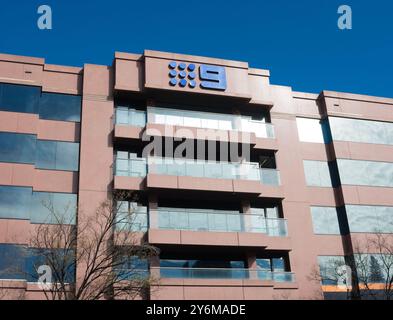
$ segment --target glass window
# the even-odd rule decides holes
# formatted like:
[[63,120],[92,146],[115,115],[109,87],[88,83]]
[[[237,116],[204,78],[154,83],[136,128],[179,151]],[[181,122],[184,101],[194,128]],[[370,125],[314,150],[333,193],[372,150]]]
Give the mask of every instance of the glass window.
[[34,164],[35,160],[36,136],[29,134],[20,134],[14,133],[0,132],[0,162],[23,163],[30,164]]
[[67,142],[55,141],[37,140],[37,153],[36,166],[37,168],[59,170],[78,171],[79,161],[79,143]]
[[147,207],[142,206],[135,202],[121,201],[117,203],[117,211],[116,215],[117,217],[116,228],[120,230],[141,231],[147,231],[148,226],[147,215]]
[[39,103],[39,116],[41,119],[56,120],[67,121],[80,122],[81,104],[81,96],[75,95],[62,94],[54,93],[49,93],[43,92],[40,98]]
[[372,161],[352,160],[346,159],[337,159],[338,166],[341,182],[344,185],[361,185],[372,186],[389,187],[393,187],[393,163],[391,163]]
[[344,118],[334,117],[330,117],[329,119],[331,131],[334,140],[343,141],[358,142],[363,143],[384,144],[393,145],[393,123],[374,121],[355,119]]
[[338,217],[337,209],[334,207],[311,207],[311,212],[313,224],[313,229],[315,234],[340,234],[339,222]]
[[7,84],[0,84],[0,87],[2,87],[2,94],[0,97],[0,110],[5,111],[15,112],[32,113],[38,113],[38,103],[41,89],[39,87],[19,85]]
[[25,261],[26,251],[24,247],[20,245],[10,244],[0,244],[0,279],[25,279],[26,275],[25,270]]
[[322,128],[321,121],[317,119],[300,118],[296,118],[299,140],[303,142],[321,143],[325,142]]
[[328,187],[332,187],[332,180],[331,182],[329,167],[328,162],[323,161],[319,161],[303,160],[304,167],[306,180],[306,184],[309,186]]
[[378,233],[393,233],[393,207],[376,206],[354,205],[346,205],[346,209],[348,220],[349,227],[351,232]]
[[273,270],[274,272],[285,271],[285,263],[284,258],[280,257],[278,258],[272,258],[272,264]]
[[4,186],[0,186],[0,218],[15,219],[21,219],[30,220],[31,223],[47,223],[52,224],[60,222],[66,224],[75,224],[77,198],[77,194],[38,192],[32,192],[32,188],[24,187]]
[[341,268],[346,265],[345,264],[345,260],[343,256],[318,256],[318,262],[320,270],[320,274],[323,286],[324,285],[337,285],[338,281],[341,280],[340,277],[340,270],[337,268]]
[[30,219],[30,206],[31,202],[32,188],[24,187],[4,186],[0,186],[0,218],[19,219]]
[[31,207],[31,223],[60,224],[67,224],[74,225],[76,218],[77,194],[58,193],[38,192],[33,192],[32,196]]

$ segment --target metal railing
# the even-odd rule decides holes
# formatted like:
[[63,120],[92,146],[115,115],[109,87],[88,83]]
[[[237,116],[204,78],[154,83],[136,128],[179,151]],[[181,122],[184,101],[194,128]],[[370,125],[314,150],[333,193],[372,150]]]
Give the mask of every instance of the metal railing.
[[204,211],[196,209],[162,208],[158,208],[157,211],[151,211],[149,215],[150,223],[150,228],[154,228],[170,230],[208,231],[209,232],[249,232],[262,233],[271,236],[275,236],[284,237],[288,236],[287,225],[287,220],[282,218],[267,218],[262,215],[254,214],[247,214],[231,212],[227,212],[220,210]]
[[148,123],[153,123],[167,125],[172,125],[208,129],[224,130],[245,132],[254,133],[257,137],[266,138],[275,138],[274,126],[270,123],[258,120],[254,120],[249,116],[193,111],[168,108],[148,107],[147,111],[139,110],[132,108],[118,106],[115,110],[115,116],[114,118],[115,124],[143,127]]
[[164,175],[187,176],[206,178],[245,180],[260,181],[262,184],[276,186],[280,185],[280,175],[277,169],[259,168],[258,163],[244,162],[246,163],[238,163],[207,161],[190,159],[181,159],[152,157],[147,160],[143,158],[125,158],[115,157],[114,174],[118,176],[145,177],[147,173],[151,173]]
[[294,273],[282,271],[283,272],[267,271],[259,269],[219,268],[191,268],[169,267],[152,267],[149,269],[161,278],[172,278],[195,279],[255,279],[278,282],[295,282],[295,277]]

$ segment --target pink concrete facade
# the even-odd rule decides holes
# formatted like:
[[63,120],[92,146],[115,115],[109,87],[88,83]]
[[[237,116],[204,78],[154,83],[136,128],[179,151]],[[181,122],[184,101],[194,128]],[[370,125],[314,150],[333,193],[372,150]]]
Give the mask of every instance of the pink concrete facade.
[[[70,172],[38,169],[28,164],[0,163],[0,185],[30,187],[36,191],[76,193],[78,197],[79,216],[92,214],[114,189],[134,191],[145,196],[150,214],[150,226],[146,233],[149,242],[163,249],[170,248],[171,252],[178,252],[181,259],[183,252],[233,252],[247,260],[247,269],[256,270],[256,258],[267,252],[271,254],[284,253],[287,258],[287,271],[294,274],[294,281],[282,282],[254,279],[187,279],[161,278],[159,288],[153,288],[150,299],[322,299],[323,288],[320,283],[309,280],[312,267],[318,264],[318,255],[345,255],[347,236],[314,234],[310,206],[339,206],[347,203],[356,204],[393,206],[393,188],[380,188],[361,186],[343,186],[336,188],[311,187],[306,184],[303,160],[325,161],[343,158],[393,162],[393,146],[334,141],[329,145],[300,142],[296,122],[297,117],[316,119],[333,116],[393,122],[393,99],[324,91],[318,94],[295,92],[289,87],[270,84],[269,71],[250,68],[248,63],[146,50],[143,54],[116,53],[111,66],[86,64],[81,68],[47,65],[43,59],[0,54],[0,82],[42,87],[42,91],[78,95],[82,96],[81,123],[76,123],[38,119],[37,115],[0,111],[0,131],[35,134],[40,139],[80,143],[79,172]],[[114,120],[116,107],[120,101],[131,104],[137,100],[142,110],[161,103],[192,106],[204,105],[212,112],[216,109],[228,114],[249,113],[264,113],[274,127],[274,138],[261,138],[251,134],[251,153],[273,156],[280,176],[280,185],[264,185],[257,181],[149,173],[144,177],[116,176],[114,170],[114,155],[119,144],[124,148],[141,144],[143,134],[164,136],[183,137],[182,126],[172,126],[168,136],[162,124],[147,123],[145,127],[118,125]],[[192,204],[202,199],[220,202],[233,201],[246,213],[253,203],[279,205],[282,218],[287,220],[287,236],[271,236],[250,232],[221,232],[159,229],[154,223],[154,209],[168,198],[188,199]],[[168,64],[172,61],[196,64],[196,68],[203,64],[225,67],[227,87],[221,91],[175,86],[168,84]],[[0,243],[27,244],[31,224],[24,220],[0,219]],[[21,293],[28,299],[44,298],[30,282],[5,280],[0,283],[16,299]],[[217,130],[218,141],[240,142],[230,137],[230,130]],[[151,262],[151,272],[157,272],[159,262]]]

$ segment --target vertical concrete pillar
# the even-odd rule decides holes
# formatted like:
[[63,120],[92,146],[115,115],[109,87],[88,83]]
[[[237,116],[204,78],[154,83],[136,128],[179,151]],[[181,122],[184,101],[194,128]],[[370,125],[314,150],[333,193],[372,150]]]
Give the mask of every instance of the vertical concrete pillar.
[[[84,65],[83,85],[81,134],[80,145],[80,168],[79,172],[78,225],[85,223],[88,219],[96,214],[97,210],[103,202],[107,201],[112,192],[113,172],[112,168],[113,164],[113,148],[111,136],[113,128],[114,103],[112,95],[113,85],[113,71],[111,67],[94,65]],[[79,263],[76,268],[76,286],[78,286],[83,278],[86,267]]]
[[158,198],[156,194],[149,194],[148,196],[148,200],[149,218],[149,228],[155,229],[158,228],[158,210],[157,212],[158,206]]
[[256,254],[253,252],[248,252],[247,255],[247,262],[249,274],[250,279],[258,279],[257,271]]
[[242,200],[241,203],[242,220],[244,230],[243,231],[248,233],[252,226],[252,222],[250,214],[251,214],[251,205],[249,200]]

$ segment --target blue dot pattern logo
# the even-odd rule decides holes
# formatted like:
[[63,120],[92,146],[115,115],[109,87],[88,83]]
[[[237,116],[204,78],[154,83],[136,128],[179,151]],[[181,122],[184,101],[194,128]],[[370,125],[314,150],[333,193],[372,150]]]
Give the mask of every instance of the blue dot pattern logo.
[[175,61],[172,61],[168,64],[169,70],[170,68],[169,75],[170,78],[169,83],[172,87],[178,85],[183,88],[187,86],[191,88],[195,88],[196,87],[196,83],[195,79],[196,77],[196,73],[194,72],[196,68],[195,64],[188,64],[181,62],[183,63],[176,63]]

